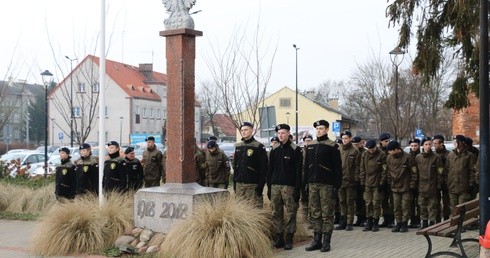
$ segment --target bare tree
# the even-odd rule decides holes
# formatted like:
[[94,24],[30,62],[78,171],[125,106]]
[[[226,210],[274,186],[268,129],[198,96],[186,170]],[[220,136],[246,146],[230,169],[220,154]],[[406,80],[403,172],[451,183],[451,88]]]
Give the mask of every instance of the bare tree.
[[200,101],[202,109],[202,113],[205,120],[203,121],[209,120],[213,131],[213,135],[218,136],[219,132],[214,120],[214,116],[219,113],[223,109],[224,105],[223,106],[224,101],[220,94],[215,94],[219,90],[217,86],[211,82],[206,82],[208,83],[201,82],[201,87],[198,94]]

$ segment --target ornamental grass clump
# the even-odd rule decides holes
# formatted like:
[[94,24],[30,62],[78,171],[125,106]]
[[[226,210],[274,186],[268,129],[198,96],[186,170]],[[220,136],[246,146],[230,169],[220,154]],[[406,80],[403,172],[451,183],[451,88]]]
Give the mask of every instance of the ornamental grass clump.
[[273,257],[273,252],[270,236],[270,220],[267,212],[257,208],[245,201],[236,199],[232,197],[220,197],[218,198],[205,200],[194,208],[191,216],[175,225],[168,234],[161,246],[160,256],[169,257]]
[[84,195],[73,200],[67,200],[56,203],[40,220],[35,229],[33,234],[30,248],[30,252],[35,255],[54,256],[59,256],[100,253],[103,249],[112,245],[116,237],[124,232],[125,229],[133,225],[132,218],[132,206],[132,197],[125,194],[109,193],[106,197],[102,206],[98,205],[98,197],[94,195]]

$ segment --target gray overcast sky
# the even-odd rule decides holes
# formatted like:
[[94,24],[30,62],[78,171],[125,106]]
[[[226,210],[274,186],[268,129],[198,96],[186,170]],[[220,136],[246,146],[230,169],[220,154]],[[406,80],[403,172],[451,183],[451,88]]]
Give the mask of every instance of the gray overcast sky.
[[[295,77],[295,51],[292,44],[298,45],[299,85],[300,90],[314,87],[327,80],[347,80],[357,65],[361,64],[374,55],[389,60],[388,52],[396,46],[398,28],[388,28],[388,20],[385,16],[386,1],[374,0],[335,1],[321,0],[301,1],[297,0],[198,0],[191,11],[203,10],[194,15],[195,29],[203,31],[204,36],[197,39],[196,69],[196,79],[204,81],[211,79],[203,58],[210,55],[211,44],[216,48],[220,42],[226,41],[236,28],[248,24],[250,30],[256,23],[260,14],[261,28],[272,42],[277,42],[278,48],[272,72],[269,93],[287,85],[294,89]],[[10,76],[33,83],[41,83],[40,73],[46,69],[54,73],[58,82],[70,70],[70,62],[63,57],[67,56],[81,60],[88,54],[100,55],[98,48],[98,34],[100,23],[100,2],[96,0],[75,1],[71,0],[18,0],[2,2],[2,13],[0,17],[2,37],[2,49],[0,55],[0,75],[5,79]],[[137,66],[140,63],[154,63],[154,70],[165,73],[165,39],[159,36],[159,31],[164,30],[163,20],[168,16],[160,0],[106,0],[106,42],[109,59]]]

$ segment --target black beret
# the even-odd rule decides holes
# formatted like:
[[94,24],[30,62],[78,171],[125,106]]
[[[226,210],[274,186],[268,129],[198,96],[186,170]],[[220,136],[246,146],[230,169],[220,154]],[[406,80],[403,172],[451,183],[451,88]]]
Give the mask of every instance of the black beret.
[[219,139],[215,136],[213,134],[211,137],[210,135],[207,139],[207,141],[212,141],[210,140],[216,141]]
[[309,138],[309,139],[313,140],[313,137],[311,135],[307,135],[303,137],[303,141],[304,141]]
[[379,140],[382,141],[387,140],[391,138],[390,134],[388,133],[382,133],[381,135],[380,133]]
[[465,142],[466,137],[462,135],[456,135],[455,140],[461,142]]
[[434,135],[432,139],[434,140],[437,139],[444,141],[446,139],[441,135]]
[[207,143],[207,148],[216,148],[218,146],[216,142],[217,141],[212,140]]
[[271,142],[272,142],[274,141],[279,142],[279,140],[277,136],[275,136],[271,138]]
[[243,122],[240,127],[240,129],[245,126],[247,126],[253,128],[253,127],[252,123],[248,122]]
[[414,139],[409,141],[409,144],[414,143],[416,143],[420,145],[421,144],[421,140],[417,138]]
[[328,128],[329,126],[329,122],[325,120],[319,120],[313,123],[313,127],[317,128],[315,127],[322,125]]
[[290,126],[286,124],[280,124],[275,127],[275,131],[277,132],[282,129],[284,129],[290,131]]
[[80,150],[85,149],[91,149],[91,146],[89,144],[85,143],[83,144],[79,147]]
[[129,147],[125,149],[124,153],[127,154],[128,154],[134,151],[134,148],[133,147]]
[[366,144],[366,148],[371,149],[375,147],[376,147],[376,141],[371,139],[372,140],[368,140]]
[[107,146],[109,146],[113,145],[117,147],[119,147],[119,143],[116,141],[109,141],[107,144]]
[[390,141],[387,146],[386,148],[388,151],[398,149],[400,149],[400,144],[396,141]]
[[145,141],[155,141],[155,138],[152,136],[150,136],[146,138]]
[[466,145],[471,146],[473,144],[473,140],[469,137],[465,137],[465,141]]
[[431,141],[431,138],[429,137],[425,138],[422,139],[420,144],[422,145],[427,141]]
[[346,131],[342,132],[340,136],[342,137],[344,135],[348,135],[346,136],[352,137],[352,133],[349,131]]
[[59,149],[59,152],[63,152],[62,151],[68,154],[70,154],[70,150],[66,147],[63,147]]
[[356,136],[352,138],[351,142],[354,143],[360,143],[362,139],[360,138],[362,137]]

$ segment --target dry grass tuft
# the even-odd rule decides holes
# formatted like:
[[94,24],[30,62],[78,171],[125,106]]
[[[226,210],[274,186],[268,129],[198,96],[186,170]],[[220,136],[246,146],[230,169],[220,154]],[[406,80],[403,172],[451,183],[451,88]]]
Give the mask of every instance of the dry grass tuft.
[[194,208],[192,216],[176,225],[169,233],[162,244],[160,254],[166,257],[273,257],[273,251],[269,233],[270,225],[270,221],[268,217],[268,212],[254,207],[253,205],[242,200],[237,200],[232,197],[220,197],[212,200],[206,200]]
[[51,184],[44,187],[34,190],[33,191],[32,195],[29,196],[24,212],[37,214],[41,214],[50,209],[56,202],[56,198],[54,192],[54,184]]
[[24,213],[41,214],[49,209],[56,201],[54,193],[54,183],[48,185],[37,189],[33,189],[28,187],[18,185],[6,184],[1,183],[0,186],[0,210],[17,213]]
[[109,193],[104,203],[100,208],[98,202],[98,197],[94,195],[85,195],[77,198],[71,201],[58,202],[43,216],[37,226],[32,237],[31,246],[31,253],[38,255],[53,256],[75,255],[82,254],[94,254],[113,244],[115,238],[123,232],[125,228],[132,226],[132,197],[124,194]]

